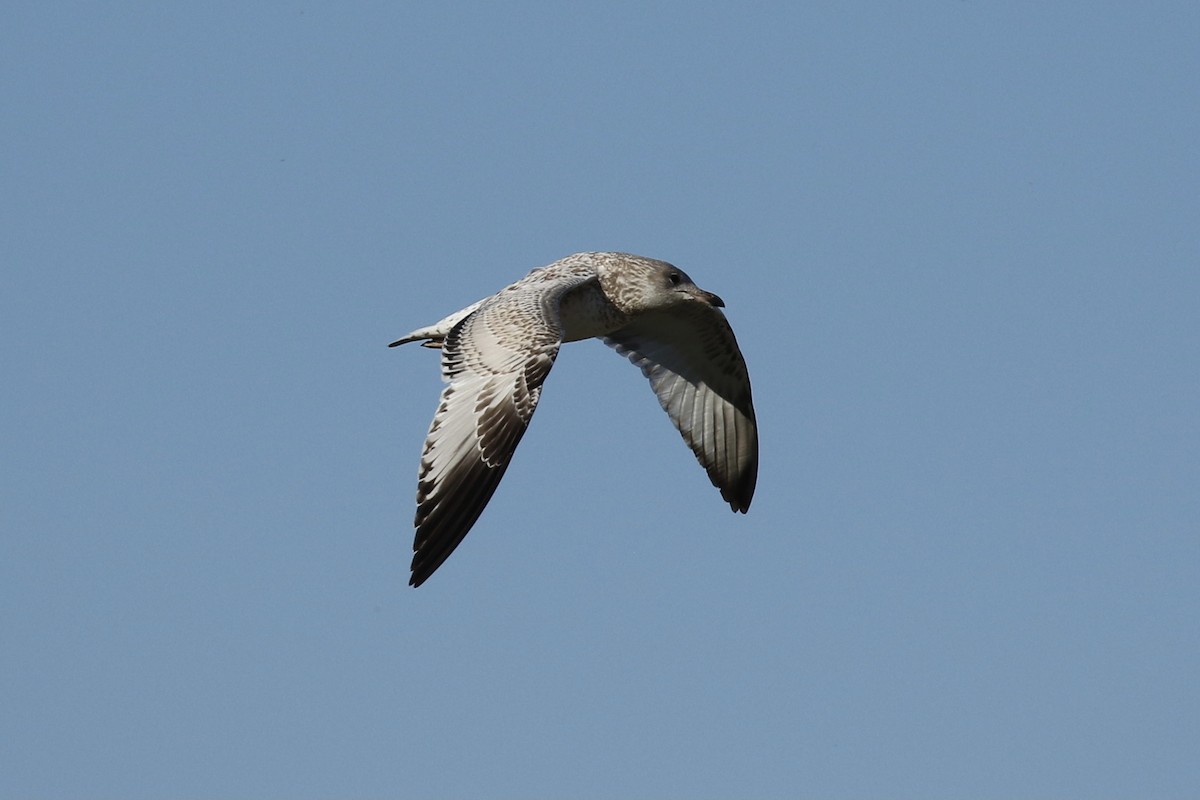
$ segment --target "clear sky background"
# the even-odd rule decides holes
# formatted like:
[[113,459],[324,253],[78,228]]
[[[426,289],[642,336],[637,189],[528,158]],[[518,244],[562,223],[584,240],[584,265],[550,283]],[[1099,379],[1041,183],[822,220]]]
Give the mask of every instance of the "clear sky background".
[[[638,4],[17,3],[0,26],[0,410],[0,796],[17,798],[642,797],[1195,797],[1200,790],[1200,12],[1195,3]],[[407,588],[418,453],[441,387],[436,353],[385,345],[569,252],[621,249],[675,262],[723,299],[751,370],[763,447],[758,493],[748,516],[730,514],[632,366],[596,341],[565,346],[504,484],[465,543],[421,590]]]

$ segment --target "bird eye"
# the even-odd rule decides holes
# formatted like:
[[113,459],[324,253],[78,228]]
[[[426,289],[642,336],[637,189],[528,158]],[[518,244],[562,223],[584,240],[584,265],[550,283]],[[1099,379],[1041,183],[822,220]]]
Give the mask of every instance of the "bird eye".
[[670,271],[667,275],[668,281],[672,286],[676,286],[680,284],[682,280],[681,272],[676,271]]

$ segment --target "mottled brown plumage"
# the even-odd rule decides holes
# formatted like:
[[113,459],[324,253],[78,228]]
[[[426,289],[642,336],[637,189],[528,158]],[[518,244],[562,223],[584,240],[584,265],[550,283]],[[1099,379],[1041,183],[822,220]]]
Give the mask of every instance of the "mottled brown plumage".
[[640,368],[680,433],[734,512],[748,510],[757,478],[758,442],[748,372],[732,331],[720,309],[721,298],[698,288],[682,271],[667,263],[628,253],[578,253],[535,271],[497,293],[391,344],[414,342],[441,349],[443,378],[446,383],[420,461],[411,584],[419,587],[455,549],[478,518],[497,487],[538,403],[543,382],[563,342],[599,337]]

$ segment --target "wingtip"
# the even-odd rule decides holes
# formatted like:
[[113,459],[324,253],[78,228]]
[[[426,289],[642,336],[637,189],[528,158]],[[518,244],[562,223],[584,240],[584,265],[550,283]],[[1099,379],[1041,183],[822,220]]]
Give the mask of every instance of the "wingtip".
[[746,474],[738,484],[721,490],[722,498],[729,503],[733,512],[746,514],[750,508],[756,486],[757,472],[756,468]]
[[411,572],[409,581],[409,585],[413,588],[419,588],[434,573],[444,560],[438,561],[435,565],[431,566],[427,558],[422,558],[421,552],[414,553],[413,561],[410,568]]

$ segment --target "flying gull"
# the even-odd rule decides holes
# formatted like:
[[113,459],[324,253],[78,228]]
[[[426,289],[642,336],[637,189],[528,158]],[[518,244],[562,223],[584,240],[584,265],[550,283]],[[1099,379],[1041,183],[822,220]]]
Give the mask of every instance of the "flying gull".
[[444,388],[420,459],[411,586],[420,586],[453,552],[477,520],[496,489],[539,401],[541,388],[562,343],[598,337],[642,370],[661,404],[721,494],[735,512],[748,511],[757,479],[758,441],[748,371],[718,296],[698,288],[682,270],[664,262],[622,252],[578,253],[535,270],[499,292],[393,342],[389,347],[419,340],[424,347],[440,348]]

